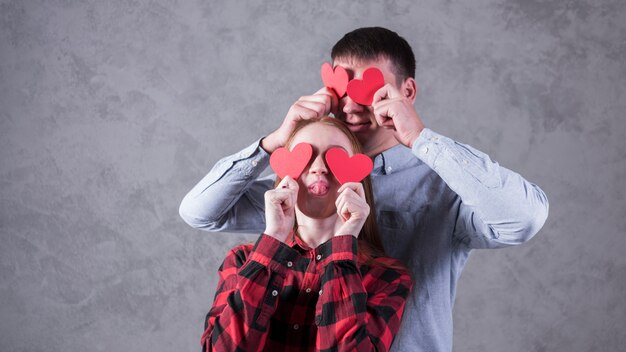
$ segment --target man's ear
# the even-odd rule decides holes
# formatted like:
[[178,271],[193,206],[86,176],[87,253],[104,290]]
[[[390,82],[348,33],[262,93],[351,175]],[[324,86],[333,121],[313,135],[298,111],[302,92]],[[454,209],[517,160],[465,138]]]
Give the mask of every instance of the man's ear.
[[418,88],[415,79],[411,77],[407,77],[402,84],[401,89],[402,94],[413,103],[414,103],[415,100],[418,93]]

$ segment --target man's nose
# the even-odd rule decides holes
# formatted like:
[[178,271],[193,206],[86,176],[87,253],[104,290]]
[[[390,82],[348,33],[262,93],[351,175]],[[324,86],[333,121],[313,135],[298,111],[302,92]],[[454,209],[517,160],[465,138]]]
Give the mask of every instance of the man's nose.
[[344,99],[344,105],[342,111],[347,114],[363,112],[364,110],[364,106],[357,103],[353,101],[350,97],[346,95]]
[[309,173],[311,174],[320,175],[324,175],[328,173],[328,170],[322,154],[320,154],[315,157],[309,169]]

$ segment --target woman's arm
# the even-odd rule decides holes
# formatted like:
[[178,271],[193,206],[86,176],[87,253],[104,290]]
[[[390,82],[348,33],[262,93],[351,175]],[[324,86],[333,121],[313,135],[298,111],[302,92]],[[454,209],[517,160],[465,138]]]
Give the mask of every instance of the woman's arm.
[[318,327],[316,346],[317,350],[364,351],[388,351],[399,328],[406,300],[413,284],[407,270],[389,268],[375,263],[387,259],[377,259],[367,272],[362,273],[357,264],[357,239],[353,236],[337,236],[319,247],[319,251],[322,255],[322,263],[325,268],[321,278],[322,289],[316,308],[316,323]]
[[203,351],[262,351],[265,345],[269,330],[270,317],[274,314],[287,270],[286,262],[294,261],[298,253],[283,243],[269,236],[262,234],[253,248],[243,245],[232,249],[228,254],[219,270],[219,281],[213,305],[206,318],[205,329],[201,339]]

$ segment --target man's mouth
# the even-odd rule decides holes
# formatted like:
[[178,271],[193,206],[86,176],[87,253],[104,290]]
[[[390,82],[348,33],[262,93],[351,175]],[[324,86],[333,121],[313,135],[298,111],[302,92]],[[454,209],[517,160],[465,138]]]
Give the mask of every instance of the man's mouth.
[[371,124],[370,120],[365,122],[354,123],[346,122],[345,121],[346,126],[353,132],[357,132],[365,130],[367,130]]

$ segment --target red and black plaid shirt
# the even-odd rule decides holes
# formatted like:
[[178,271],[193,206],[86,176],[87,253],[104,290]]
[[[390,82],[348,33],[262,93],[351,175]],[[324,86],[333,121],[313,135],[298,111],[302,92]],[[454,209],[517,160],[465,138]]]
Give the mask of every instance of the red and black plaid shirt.
[[204,351],[385,351],[389,349],[398,330],[406,299],[413,285],[407,269],[392,269],[386,265],[391,265],[404,268],[397,260],[380,256],[367,264],[357,262],[357,239],[350,235],[338,236],[313,249],[296,236],[285,244],[263,233],[254,246],[250,244],[238,246],[230,250],[219,270],[220,277],[213,305],[207,317],[201,341]]

